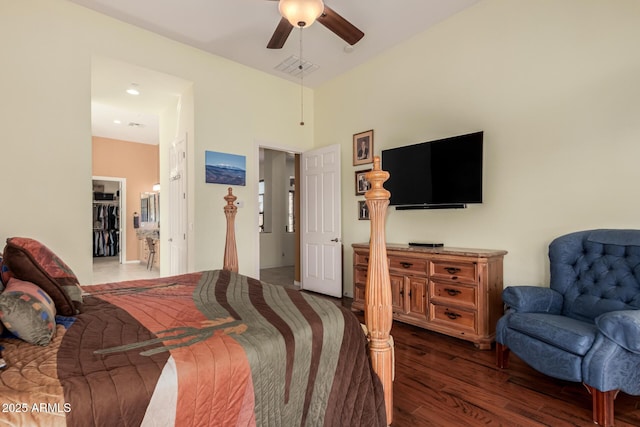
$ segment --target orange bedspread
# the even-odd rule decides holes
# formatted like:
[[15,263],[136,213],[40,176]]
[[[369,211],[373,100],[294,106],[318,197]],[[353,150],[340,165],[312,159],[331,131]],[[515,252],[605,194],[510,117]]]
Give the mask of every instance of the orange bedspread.
[[1,339],[9,367],[0,373],[0,404],[7,408],[0,418],[0,425],[99,425],[258,426],[330,425],[369,426],[386,425],[380,382],[371,369],[366,350],[366,342],[356,318],[349,312],[329,301],[225,271],[213,271],[165,278],[86,287],[85,310],[76,319],[67,319],[67,326],[58,325],[56,337],[48,347],[38,347],[13,339]]

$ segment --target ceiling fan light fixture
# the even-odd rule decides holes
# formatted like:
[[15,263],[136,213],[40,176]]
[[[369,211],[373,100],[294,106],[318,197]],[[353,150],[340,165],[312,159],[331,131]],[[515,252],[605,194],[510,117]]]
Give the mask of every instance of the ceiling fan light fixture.
[[324,5],[322,0],[279,0],[279,8],[280,14],[290,22],[294,27],[307,27],[311,26],[324,10]]

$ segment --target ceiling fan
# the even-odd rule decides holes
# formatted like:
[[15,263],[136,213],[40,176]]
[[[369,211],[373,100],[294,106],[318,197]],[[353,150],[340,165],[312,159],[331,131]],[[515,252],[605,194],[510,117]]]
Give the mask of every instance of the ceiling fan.
[[351,45],[356,44],[364,35],[364,33],[320,0],[279,0],[279,7],[282,17],[271,38],[267,45],[268,49],[281,49],[284,45],[294,26],[301,27],[308,27],[316,20]]

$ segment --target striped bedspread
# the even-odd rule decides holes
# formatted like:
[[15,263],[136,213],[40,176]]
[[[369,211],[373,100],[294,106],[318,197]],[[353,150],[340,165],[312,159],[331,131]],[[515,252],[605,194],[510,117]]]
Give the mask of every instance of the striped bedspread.
[[83,313],[74,318],[59,318],[56,336],[47,347],[34,346],[12,338],[2,339],[3,355],[9,366],[0,373],[0,402],[5,410],[0,419],[0,425],[139,426],[386,426],[382,387],[370,365],[365,340],[358,321],[350,312],[328,300],[225,271],[211,271],[151,280],[144,280],[83,287],[87,294]]

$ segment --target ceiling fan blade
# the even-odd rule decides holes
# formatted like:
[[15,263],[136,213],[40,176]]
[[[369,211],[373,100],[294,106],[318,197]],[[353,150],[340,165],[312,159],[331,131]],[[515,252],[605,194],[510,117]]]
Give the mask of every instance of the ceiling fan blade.
[[351,45],[356,44],[364,35],[364,33],[348,21],[325,4],[324,7],[324,12],[316,20]]
[[270,40],[267,45],[267,48],[272,49],[281,49],[284,45],[287,39],[293,28],[289,21],[283,17],[280,21]]

